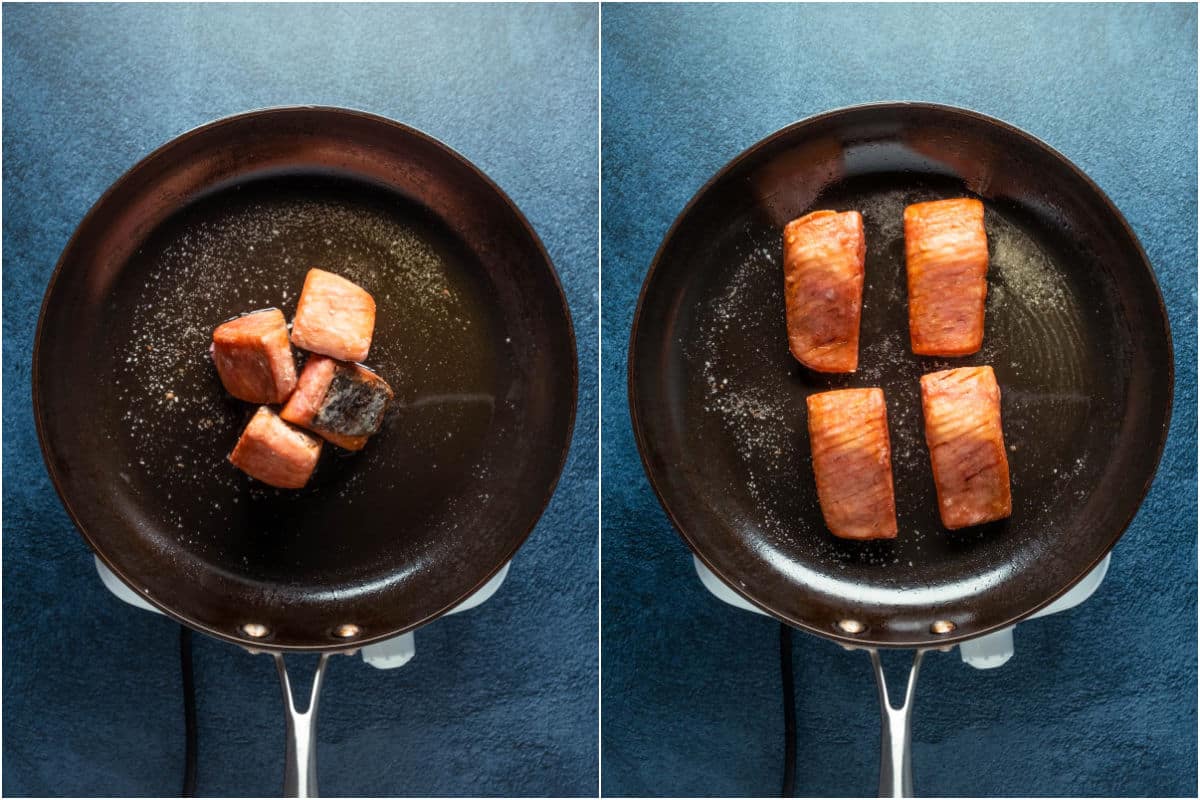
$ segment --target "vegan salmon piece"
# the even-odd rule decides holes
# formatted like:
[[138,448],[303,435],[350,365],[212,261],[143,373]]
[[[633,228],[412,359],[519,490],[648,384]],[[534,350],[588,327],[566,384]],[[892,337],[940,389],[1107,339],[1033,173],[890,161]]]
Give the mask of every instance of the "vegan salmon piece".
[[961,356],[976,353],[982,346],[987,288],[988,251],[982,201],[963,198],[919,203],[905,208],[904,223],[911,349],[918,355]]
[[293,322],[291,340],[299,348],[345,361],[363,361],[369,352],[375,323],[376,307],[372,296],[356,284],[335,274],[318,269],[311,269],[306,277]]
[[247,314],[221,324],[214,330],[211,354],[221,380],[227,391],[238,399],[259,404],[280,403],[287,399],[296,384],[297,376],[285,318],[280,310],[272,308]]
[[807,399],[812,461],[819,501],[827,527],[836,536],[848,539],[896,538],[897,530],[889,434],[884,393],[879,387],[830,391],[811,395]]
[[267,406],[261,406],[247,425],[228,460],[250,476],[277,488],[295,489],[304,487],[314,470],[322,449],[321,439],[287,423]]
[[922,375],[921,383],[926,439],[930,453],[941,518],[944,526],[952,530],[1005,518],[1011,515],[1011,494],[1009,469],[1001,425],[1000,390],[991,366],[960,368]]
[[350,450],[358,450],[380,429],[387,406],[393,396],[391,388],[383,378],[361,365],[345,363],[319,355],[311,355],[305,365],[296,390],[280,414],[283,419],[311,430],[337,446]]
[[861,215],[858,211],[840,212],[820,210],[791,221],[784,227],[784,269],[786,320],[790,350],[798,361],[813,370],[830,373],[850,373],[857,369],[859,336],[864,276],[865,240]]

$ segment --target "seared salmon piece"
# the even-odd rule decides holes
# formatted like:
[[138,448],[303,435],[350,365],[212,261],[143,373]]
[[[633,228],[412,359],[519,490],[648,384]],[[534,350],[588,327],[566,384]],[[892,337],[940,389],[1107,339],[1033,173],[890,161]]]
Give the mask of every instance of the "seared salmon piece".
[[812,459],[819,501],[826,525],[835,536],[848,539],[896,538],[897,532],[889,432],[883,391],[879,387],[830,391],[811,395],[807,399]]
[[963,198],[913,204],[905,208],[904,221],[910,336],[913,352],[920,355],[961,356],[976,353],[982,345],[987,287],[988,252],[983,203],[976,199]]
[[291,489],[302,488],[307,482],[315,468],[322,449],[322,439],[289,424],[267,406],[261,406],[248,423],[229,458],[231,463],[254,478],[275,487]]
[[1000,390],[991,366],[960,368],[927,374],[921,377],[921,386],[926,440],[930,453],[942,524],[948,529],[957,529],[1005,518],[1011,516],[1011,495],[1009,470],[1001,423]]
[[296,384],[297,376],[285,318],[280,310],[274,308],[250,313],[222,324],[214,330],[211,354],[221,380],[227,391],[238,399],[259,404],[280,403],[287,399]]
[[391,388],[383,378],[361,365],[345,363],[319,355],[311,355],[305,365],[296,390],[280,414],[283,419],[311,430],[337,446],[350,450],[358,450],[380,429],[387,406],[393,396]]
[[784,229],[784,279],[786,319],[790,350],[798,361],[813,370],[830,373],[850,373],[857,369],[864,274],[865,241],[861,214],[857,211],[841,212],[819,210],[789,222]]
[[368,292],[345,278],[319,269],[311,269],[308,273],[300,296],[292,327],[291,340],[299,348],[340,360],[363,361],[369,352],[375,323],[376,308],[374,299]]

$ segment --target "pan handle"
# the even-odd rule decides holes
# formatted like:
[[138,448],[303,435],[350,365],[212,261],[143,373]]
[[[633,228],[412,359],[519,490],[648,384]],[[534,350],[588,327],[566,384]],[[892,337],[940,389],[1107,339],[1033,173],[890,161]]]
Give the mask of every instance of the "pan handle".
[[902,705],[898,709],[891,704],[880,656],[877,650],[871,648],[869,652],[876,681],[882,716],[881,721],[881,760],[878,797],[905,798],[913,796],[913,783],[911,763],[911,715],[917,679],[924,652],[920,649],[915,652]]
[[287,741],[283,792],[286,797],[307,798],[318,797],[316,763],[316,739],[315,734],[319,694],[329,656],[328,652],[321,654],[313,679],[310,699],[306,710],[302,712],[296,707],[283,655],[279,653],[273,653],[282,689],[286,717]]

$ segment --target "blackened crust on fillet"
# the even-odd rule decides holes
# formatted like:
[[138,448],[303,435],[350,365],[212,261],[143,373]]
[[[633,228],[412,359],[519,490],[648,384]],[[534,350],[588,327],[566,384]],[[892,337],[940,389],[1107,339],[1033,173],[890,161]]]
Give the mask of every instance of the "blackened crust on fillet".
[[392,395],[387,383],[377,378],[367,378],[354,368],[344,368],[340,366],[335,371],[324,399],[310,426],[315,430],[325,430],[344,436],[370,436],[377,432],[382,425],[384,413]]

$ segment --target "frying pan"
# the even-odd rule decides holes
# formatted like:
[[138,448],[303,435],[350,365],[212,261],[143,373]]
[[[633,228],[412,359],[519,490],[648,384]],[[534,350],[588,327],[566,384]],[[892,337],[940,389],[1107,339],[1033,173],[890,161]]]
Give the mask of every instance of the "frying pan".
[[[131,168],[89,211],[62,254],[44,298],[33,357],[33,403],[45,463],[66,510],[97,555],[134,592],[182,624],[245,647],[274,653],[284,686],[290,734],[285,790],[300,793],[316,791],[312,727],[324,656],[320,661],[308,718],[291,703],[283,651],[343,652],[417,628],[456,606],[496,574],[524,541],[548,503],[565,459],[573,426],[577,383],[575,342],[567,305],[551,261],[530,225],[500,189],[464,157],[416,129],[373,115],[338,108],[290,107],[251,112],[213,122],[174,139]],[[381,432],[357,455],[326,447],[310,485],[301,491],[274,490],[236,471],[225,459],[253,408],[226,395],[207,355],[212,328],[233,315],[272,305],[292,316],[305,272],[320,265],[362,284],[378,301],[375,337],[367,362],[388,380],[397,394]]]
[[[645,472],[676,529],[710,570],[748,601],[789,625],[871,653],[884,715],[880,794],[912,794],[908,720],[921,654],[1013,625],[1061,596],[1103,559],[1130,522],[1152,481],[1167,434],[1173,390],[1173,356],[1167,317],[1151,266],[1129,225],[1101,190],[1066,158],[1026,132],[975,112],[931,104],[889,103],[845,108],[792,124],[746,150],[709,181],[679,215],[658,250],[642,288],[629,345],[629,398],[634,429]],[[985,202],[990,260],[984,346],[979,354],[957,359],[917,357],[909,351],[902,218],[907,203],[971,195]],[[952,533],[941,527],[923,432],[918,378],[926,372],[981,363],[993,365],[1002,389],[1002,415],[1012,477],[1013,513],[1010,519]],[[868,243],[858,373],[826,376],[804,369],[788,353],[782,285],[782,228],[787,221],[819,208],[860,210]],[[823,524],[812,477],[804,400],[812,392],[859,386],[881,386],[887,398],[899,533],[896,540],[857,542],[833,538]],[[916,652],[904,704],[897,710],[889,702],[877,648],[914,648]]]

